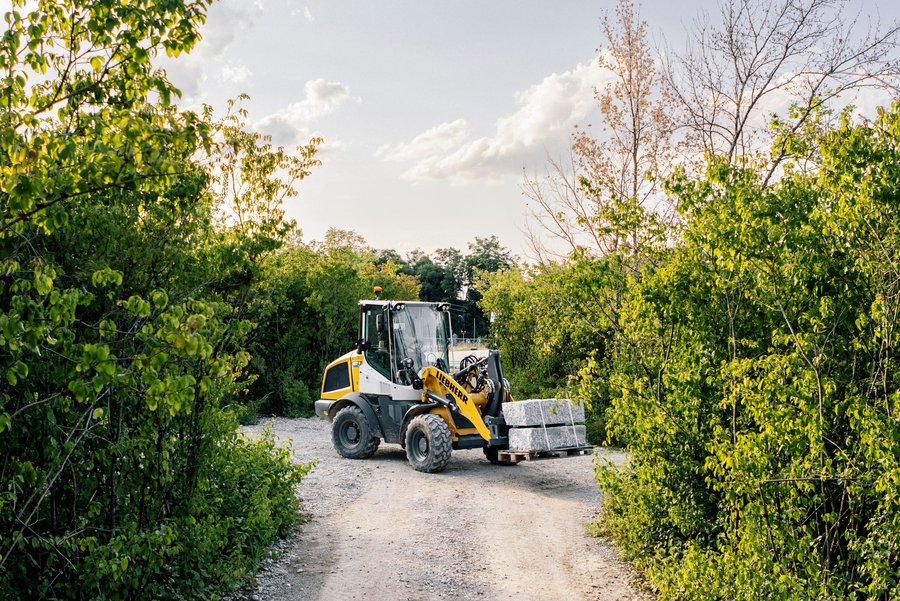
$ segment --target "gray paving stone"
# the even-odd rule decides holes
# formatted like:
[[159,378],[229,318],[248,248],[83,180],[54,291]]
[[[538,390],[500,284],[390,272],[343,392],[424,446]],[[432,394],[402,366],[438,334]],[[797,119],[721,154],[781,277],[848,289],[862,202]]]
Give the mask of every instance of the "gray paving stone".
[[517,428],[509,428],[509,451],[545,451],[563,448],[586,446],[586,430],[584,425],[564,426]]
[[568,425],[574,423],[583,423],[585,419],[585,409],[582,401],[571,401],[567,399],[531,399],[502,404],[502,409],[507,424],[514,427],[531,426],[537,426]]

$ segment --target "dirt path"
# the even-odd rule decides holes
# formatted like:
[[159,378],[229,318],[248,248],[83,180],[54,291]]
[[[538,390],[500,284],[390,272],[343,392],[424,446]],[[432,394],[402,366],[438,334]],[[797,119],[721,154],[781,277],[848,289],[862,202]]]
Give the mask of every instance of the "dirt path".
[[592,475],[590,456],[522,463],[516,466],[493,466],[486,461],[481,451],[455,451],[445,472],[431,475],[413,471],[399,446],[385,445],[369,460],[353,461],[339,457],[330,444],[330,425],[318,419],[277,419],[256,427],[269,426],[280,438],[291,439],[297,461],[320,460],[317,468],[304,482],[301,492],[310,521],[291,539],[280,544],[280,558],[268,562],[245,597],[258,600],[367,601],[495,600],[546,601],[640,599],[630,573],[607,543],[585,536],[584,525],[597,511],[597,490]]

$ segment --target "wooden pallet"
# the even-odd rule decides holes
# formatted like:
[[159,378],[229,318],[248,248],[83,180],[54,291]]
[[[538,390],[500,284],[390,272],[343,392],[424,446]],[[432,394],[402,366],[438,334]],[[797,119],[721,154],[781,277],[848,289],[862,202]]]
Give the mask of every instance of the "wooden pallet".
[[587,446],[570,448],[556,449],[545,451],[518,451],[502,450],[498,452],[498,458],[502,461],[514,464],[523,461],[529,461],[541,459],[562,458],[562,457],[592,454],[594,450],[594,446],[588,445]]

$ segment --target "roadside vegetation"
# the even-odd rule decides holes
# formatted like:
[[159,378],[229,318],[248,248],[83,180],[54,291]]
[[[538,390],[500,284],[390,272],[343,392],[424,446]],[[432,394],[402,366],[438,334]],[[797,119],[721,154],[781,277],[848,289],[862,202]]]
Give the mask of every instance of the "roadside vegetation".
[[628,448],[628,464],[595,466],[605,505],[596,529],[615,538],[661,599],[893,599],[900,588],[900,451],[896,322],[900,307],[900,101],[866,118],[852,105],[860,90],[897,91],[899,26],[864,28],[847,17],[843,0],[729,0],[715,19],[700,19],[683,52],[652,50],[649,27],[629,0],[602,18],[601,64],[614,78],[595,94],[601,120],[574,132],[570,157],[549,160],[547,172],[524,178],[533,253],[526,260],[513,256],[496,237],[474,239],[467,248],[407,253],[373,248],[355,232],[333,228],[321,241],[305,241],[282,207],[319,165],[317,137],[294,149],[277,148],[249,127],[239,97],[222,111],[181,109],[176,91],[153,60],[190,52],[204,23],[208,0],[124,3],[13,0],[0,50],[0,589],[27,598],[214,598],[245,581],[275,539],[297,523],[297,488],[313,465],[298,464],[267,433],[249,438],[237,425],[264,415],[311,416],[324,364],[352,348],[358,325],[358,301],[381,285],[384,298],[451,302],[455,336],[496,339],[516,398],[568,396],[587,400],[589,439]]
[[[533,207],[535,265],[483,277],[484,308],[495,314],[494,331],[517,380],[557,390],[564,381],[592,404],[592,434],[628,448],[626,467],[598,464],[595,471],[605,503],[595,529],[615,538],[661,599],[894,599],[900,589],[900,429],[897,418],[898,227],[897,194],[900,184],[900,101],[864,118],[852,106],[858,89],[896,90],[898,25],[864,27],[846,17],[844,1],[726,1],[716,19],[700,19],[685,52],[651,53],[647,26],[631,2],[624,0],[602,21],[606,40],[600,61],[617,79],[596,93],[602,120],[600,131],[577,130],[570,161],[551,161],[547,175],[526,179],[524,187]],[[785,108],[778,112],[761,108],[775,99]]]
[[896,193],[900,179],[900,103],[871,123],[857,126],[845,119],[820,134],[793,136],[789,143],[810,162],[805,170],[788,169],[775,185],[762,186],[759,170],[712,162],[703,178],[691,182],[677,177],[671,184],[683,221],[677,245],[662,254],[659,264],[630,289],[623,335],[628,341],[615,358],[610,429],[630,450],[630,466],[624,471],[598,465],[598,478],[606,496],[605,526],[640,563],[663,598],[730,599],[782,598],[805,599],[889,598],[897,591],[900,527],[897,400],[896,340],[898,223]]
[[[239,110],[220,120],[209,110],[193,114],[172,104],[178,93],[151,61],[158,53],[176,56],[191,50],[203,21],[207,2],[93,3],[14,1],[0,46],[2,112],[0,118],[0,364],[0,588],[8,598],[129,599],[213,598],[250,575],[274,538],[286,534],[297,519],[296,487],[311,467],[297,464],[267,436],[247,438],[236,427],[247,384],[248,299],[265,259],[281,245],[294,227],[279,215],[279,198],[315,166],[316,140],[292,153],[272,148],[255,134],[243,132]],[[216,183],[224,172],[237,172],[242,180],[267,179],[272,185],[249,196],[223,191]],[[241,220],[223,220],[225,202],[242,207]]]

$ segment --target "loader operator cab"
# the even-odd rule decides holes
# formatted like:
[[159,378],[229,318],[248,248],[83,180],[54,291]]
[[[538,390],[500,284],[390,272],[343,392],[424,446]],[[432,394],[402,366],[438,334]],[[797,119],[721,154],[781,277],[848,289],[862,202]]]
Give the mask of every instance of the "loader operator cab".
[[449,365],[449,305],[406,302],[378,302],[360,304],[361,313],[360,332],[358,351],[362,353],[366,363],[385,378],[398,385],[412,386],[423,367],[432,366],[446,372]]

